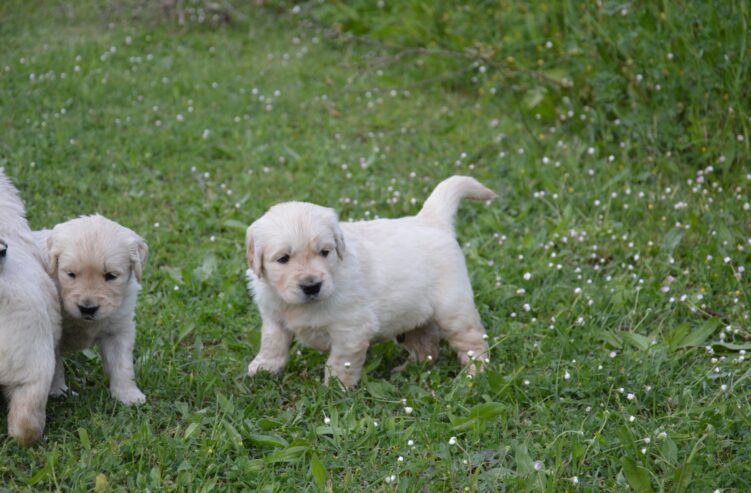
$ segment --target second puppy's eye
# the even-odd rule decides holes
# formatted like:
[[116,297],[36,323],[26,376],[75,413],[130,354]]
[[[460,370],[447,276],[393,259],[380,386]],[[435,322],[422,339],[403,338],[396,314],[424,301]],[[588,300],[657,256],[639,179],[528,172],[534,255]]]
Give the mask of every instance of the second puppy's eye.
[[289,263],[288,262],[290,258],[289,255],[285,255],[277,259],[277,262],[283,264]]
[[324,258],[328,256],[330,251],[327,249],[322,249],[320,253],[323,258],[324,256]]
[[76,278],[76,274],[72,272],[68,272],[67,274],[69,278],[74,279]]
[[117,279],[117,275],[116,275],[112,273],[105,273],[104,277],[106,281],[111,281]]

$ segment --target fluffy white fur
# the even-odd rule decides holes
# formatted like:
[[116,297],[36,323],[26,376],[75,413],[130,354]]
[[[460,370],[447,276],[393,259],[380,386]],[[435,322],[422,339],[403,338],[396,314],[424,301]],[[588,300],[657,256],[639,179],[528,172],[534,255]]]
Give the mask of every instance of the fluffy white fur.
[[36,232],[37,241],[46,247],[48,254],[48,269],[57,287],[63,310],[63,333],[56,361],[54,380],[50,389],[50,395],[60,395],[66,391],[62,356],[96,345],[100,350],[105,371],[109,379],[111,393],[114,398],[127,405],[143,403],[147,399],[135,383],[133,356],[136,333],[134,315],[143,267],[148,256],[148,246],[141,237],[129,229],[99,215],[81,217],[58,225],[51,229]]
[[55,288],[45,271],[42,255],[37,246],[24,216],[24,208],[16,190],[0,169],[0,386],[9,405],[8,431],[21,445],[28,446],[40,439],[45,428],[47,396],[54,373],[54,349],[60,334],[60,314]]
[[358,382],[370,343],[398,337],[414,359],[429,360],[437,357],[439,337],[444,337],[471,373],[488,356],[485,332],[474,304],[472,289],[461,249],[456,240],[453,222],[461,198],[489,200],[496,195],[471,177],[454,176],[439,184],[417,216],[340,224],[334,210],[309,203],[291,202],[276,205],[247,229],[247,253],[249,282],[263,321],[260,351],[248,367],[248,374],[253,377],[260,369],[275,373],[285,368],[293,337],[304,344],[330,353],[326,366],[325,380],[335,377],[347,388]]

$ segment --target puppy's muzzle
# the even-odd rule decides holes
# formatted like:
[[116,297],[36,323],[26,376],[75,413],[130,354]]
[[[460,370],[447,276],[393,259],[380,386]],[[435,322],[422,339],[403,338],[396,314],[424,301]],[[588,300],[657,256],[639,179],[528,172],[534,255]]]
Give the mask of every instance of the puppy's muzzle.
[[93,319],[99,308],[99,305],[78,305],[79,310],[83,318],[88,319]]
[[311,298],[317,296],[320,292],[323,282],[313,282],[315,283],[300,284],[300,288],[307,297]]

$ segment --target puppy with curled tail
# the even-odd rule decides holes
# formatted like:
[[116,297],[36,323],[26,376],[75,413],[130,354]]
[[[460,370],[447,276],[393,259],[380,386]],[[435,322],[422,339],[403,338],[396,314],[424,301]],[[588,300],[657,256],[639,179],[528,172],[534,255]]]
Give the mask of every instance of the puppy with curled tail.
[[55,226],[52,230],[35,231],[36,241],[46,249],[48,270],[57,287],[63,313],[63,333],[56,361],[55,376],[50,391],[50,395],[62,395],[66,389],[62,356],[94,346],[100,349],[104,370],[108,377],[112,396],[125,405],[141,404],[147,399],[135,382],[133,355],[136,335],[135,310],[143,270],[148,254],[148,247],[145,241],[133,231],[100,215],[80,217]]
[[279,372],[285,367],[292,339],[328,353],[325,381],[336,378],[346,387],[355,386],[359,380],[368,348],[372,342],[398,338],[417,361],[437,358],[439,338],[446,338],[469,373],[474,373],[489,358],[485,332],[474,304],[473,294],[462,251],[455,237],[454,222],[459,202],[464,198],[489,201],[496,195],[471,177],[454,176],[439,184],[416,216],[349,223],[340,223],[334,210],[309,203],[291,202],[275,205],[248,228],[246,238],[249,283],[262,318],[261,349],[247,369],[250,377],[260,371]]
[[15,188],[0,168],[0,257],[0,386],[8,404],[8,433],[23,446],[28,446],[41,439],[45,427],[47,398],[54,371],[55,347],[60,337],[60,314],[55,286],[46,273],[42,253],[38,248],[25,217],[24,207]]

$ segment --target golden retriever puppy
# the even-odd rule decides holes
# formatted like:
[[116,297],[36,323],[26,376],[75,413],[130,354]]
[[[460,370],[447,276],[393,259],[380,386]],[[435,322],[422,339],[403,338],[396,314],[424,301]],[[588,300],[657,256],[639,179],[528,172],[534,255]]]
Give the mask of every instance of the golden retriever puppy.
[[142,238],[132,231],[100,215],[82,217],[57,225],[51,230],[37,231],[37,241],[47,246],[49,271],[57,286],[63,309],[63,333],[56,362],[55,377],[50,390],[51,395],[60,395],[67,390],[61,356],[97,345],[100,350],[104,369],[108,377],[112,396],[126,405],[145,403],[146,398],[136,384],[133,363],[133,352],[136,334],[134,315],[143,270],[148,254],[148,246]]
[[22,446],[28,446],[41,438],[45,427],[47,396],[54,373],[55,347],[60,337],[60,311],[54,284],[47,276],[42,254],[35,242],[25,217],[24,208],[16,190],[0,168],[0,268],[0,386],[9,405],[8,431]]
[[462,251],[455,237],[454,219],[461,198],[490,201],[496,195],[471,177],[456,176],[439,183],[417,216],[340,224],[334,210],[309,203],[291,202],[275,205],[248,228],[246,240],[249,283],[262,318],[261,349],[247,369],[251,377],[261,370],[277,373],[287,364],[289,345],[294,338],[307,345],[329,353],[324,381],[334,377],[348,388],[358,383],[370,342],[400,337],[415,359],[422,360],[437,356],[439,337],[444,337],[471,373],[476,372],[475,357],[479,366],[487,357],[486,336],[474,303],[473,294]]

